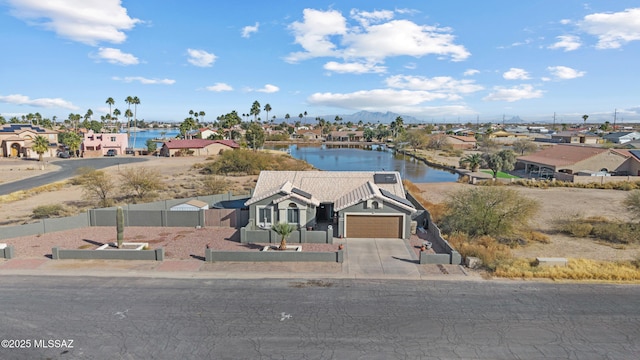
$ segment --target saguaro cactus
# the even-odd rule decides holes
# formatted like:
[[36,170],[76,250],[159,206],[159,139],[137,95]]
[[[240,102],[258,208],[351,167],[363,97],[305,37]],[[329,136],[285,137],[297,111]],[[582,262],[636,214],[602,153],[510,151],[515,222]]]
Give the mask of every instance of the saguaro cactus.
[[117,207],[116,217],[117,229],[117,244],[118,248],[122,248],[124,229],[124,215],[122,207]]

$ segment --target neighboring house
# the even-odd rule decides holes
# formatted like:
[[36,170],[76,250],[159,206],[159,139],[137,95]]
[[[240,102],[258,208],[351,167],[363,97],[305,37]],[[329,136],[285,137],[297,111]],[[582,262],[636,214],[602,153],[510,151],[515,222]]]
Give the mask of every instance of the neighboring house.
[[109,150],[114,149],[117,155],[125,154],[128,142],[128,135],[125,133],[94,133],[93,130],[83,133],[83,141],[80,148],[83,157],[100,157],[106,155]]
[[331,131],[327,136],[327,141],[338,141],[345,142],[349,141],[356,142],[364,141],[364,131],[359,131],[355,130],[353,131]]
[[183,203],[172,206],[169,210],[172,211],[194,211],[205,210],[209,209],[209,204],[205,202],[195,199],[193,199]]
[[614,151],[629,157],[621,167],[620,166],[620,170],[616,171],[616,175],[621,175],[640,176],[640,150],[636,150],[632,149],[631,150],[621,149],[615,149]]
[[640,139],[640,133],[636,132],[617,132],[615,133],[610,133],[606,135],[603,136],[604,139],[613,143],[620,144],[622,144]]
[[551,137],[554,142],[566,144],[597,144],[599,138],[597,135],[586,133],[582,133],[575,131],[563,131],[553,134]]
[[524,169],[526,174],[540,175],[551,174],[558,172],[570,174],[576,174],[581,171],[596,172],[630,172],[628,159],[631,155],[625,153],[618,150],[576,145],[561,145],[557,145],[548,147],[533,154],[517,157],[516,169]]
[[508,145],[506,144],[511,144],[515,141],[521,139],[527,139],[530,137],[528,133],[514,133],[500,130],[488,133],[485,133],[481,135],[483,139],[489,139],[493,141],[498,143]]
[[448,135],[447,140],[447,144],[450,145],[455,149],[472,149],[476,148],[477,143],[475,137],[469,136]]
[[287,222],[302,227],[321,228],[334,227],[334,234],[338,237],[363,238],[389,238],[408,239],[411,233],[411,217],[418,211],[407,199],[399,172],[311,171],[261,171],[252,196],[245,204],[250,210],[249,230],[268,229],[274,224],[280,222]]
[[306,140],[323,140],[322,129],[309,129],[306,127],[299,127],[296,131],[295,133],[297,138],[302,138]]
[[48,139],[49,143],[49,150],[43,154],[43,157],[55,157],[57,144],[57,131],[29,124],[6,124],[0,126],[0,145],[3,157],[13,157],[39,158],[38,154],[31,150],[33,140],[37,136],[42,136]]
[[200,156],[217,155],[224,151],[239,148],[239,146],[234,140],[218,140],[196,139],[171,139],[171,140],[164,142],[160,151],[160,156],[170,157],[177,156]]

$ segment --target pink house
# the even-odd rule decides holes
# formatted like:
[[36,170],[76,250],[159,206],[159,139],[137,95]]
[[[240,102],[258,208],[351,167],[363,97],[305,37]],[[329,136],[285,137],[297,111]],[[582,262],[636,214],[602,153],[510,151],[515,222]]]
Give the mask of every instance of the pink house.
[[125,154],[125,150],[128,143],[128,137],[126,133],[94,133],[93,130],[89,130],[84,136],[81,149],[83,157],[100,157],[106,155],[109,150],[114,149],[117,155]]

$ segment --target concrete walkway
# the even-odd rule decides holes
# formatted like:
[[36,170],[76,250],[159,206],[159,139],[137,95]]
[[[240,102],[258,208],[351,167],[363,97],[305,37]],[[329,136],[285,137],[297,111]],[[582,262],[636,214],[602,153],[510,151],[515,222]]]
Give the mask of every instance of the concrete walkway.
[[420,279],[420,273],[417,267],[417,257],[412,253],[403,240],[378,238],[372,239],[352,239],[345,240],[346,248],[345,262],[347,267],[346,272],[356,278],[389,278]]

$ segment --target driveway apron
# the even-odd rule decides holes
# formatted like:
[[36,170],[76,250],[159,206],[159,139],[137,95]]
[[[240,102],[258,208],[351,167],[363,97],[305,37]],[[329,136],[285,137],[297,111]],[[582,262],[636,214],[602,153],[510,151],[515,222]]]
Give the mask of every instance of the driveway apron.
[[381,276],[390,277],[396,276],[400,278],[420,278],[420,274],[417,268],[417,262],[414,257],[410,253],[405,241],[399,239],[367,238],[358,239],[352,238],[346,240],[346,244],[348,269],[349,274],[361,278],[376,278]]

